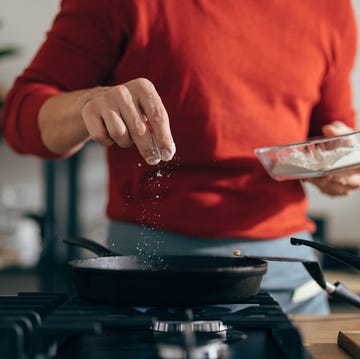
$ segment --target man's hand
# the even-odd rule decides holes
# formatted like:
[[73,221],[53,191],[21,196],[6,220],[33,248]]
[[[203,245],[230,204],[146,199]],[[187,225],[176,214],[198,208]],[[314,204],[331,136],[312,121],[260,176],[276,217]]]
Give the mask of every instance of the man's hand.
[[[345,171],[322,177],[308,179],[305,181],[311,183],[318,187],[320,191],[328,195],[332,196],[349,195],[353,191],[360,188],[360,169],[352,169],[354,170]],[[346,134],[354,131],[353,129],[347,126],[343,122],[336,121],[332,123],[323,127],[323,132],[326,137],[336,136]]]
[[97,143],[105,146],[109,146],[115,144],[123,148],[128,148],[134,143],[142,156],[149,165],[157,165],[161,160],[168,161],[172,159],[175,153],[175,146],[170,129],[169,119],[165,108],[154,86],[149,80],[143,78],[139,78],[117,86],[98,88],[98,91],[92,91],[87,94],[85,93],[81,96],[83,105],[81,111],[82,120],[85,125],[91,139]]

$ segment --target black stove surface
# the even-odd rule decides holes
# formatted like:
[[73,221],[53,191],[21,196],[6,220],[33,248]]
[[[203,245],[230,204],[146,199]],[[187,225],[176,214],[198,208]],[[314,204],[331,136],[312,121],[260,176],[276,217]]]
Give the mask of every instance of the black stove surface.
[[246,359],[277,358],[305,359],[310,357],[302,344],[299,332],[271,296],[261,291],[257,296],[235,305],[224,304],[191,308],[178,308],[106,306],[87,302],[75,297],[70,298],[65,294],[43,293],[20,293],[16,296],[0,296],[0,357],[15,359],[39,359],[46,358],[67,359],[72,358],[103,359],[112,358],[135,359],[223,359],[241,358]]

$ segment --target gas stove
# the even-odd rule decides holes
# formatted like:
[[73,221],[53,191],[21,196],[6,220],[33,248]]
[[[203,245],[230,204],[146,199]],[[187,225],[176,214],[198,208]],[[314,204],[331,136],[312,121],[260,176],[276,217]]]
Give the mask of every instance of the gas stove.
[[181,308],[105,306],[84,301],[77,297],[53,293],[20,293],[15,296],[0,296],[0,357],[15,359],[39,359],[48,358],[67,359],[71,358],[102,359],[112,358],[133,359],[227,359],[285,358],[298,359],[311,358],[302,344],[299,332],[273,298],[264,291],[254,297],[238,304],[223,304],[189,308]]

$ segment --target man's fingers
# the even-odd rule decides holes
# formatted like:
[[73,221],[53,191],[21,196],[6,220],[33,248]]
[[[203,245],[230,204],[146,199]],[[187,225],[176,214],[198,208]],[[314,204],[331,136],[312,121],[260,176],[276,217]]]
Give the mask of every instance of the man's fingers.
[[110,146],[113,142],[104,123],[101,115],[94,109],[94,105],[90,102],[84,106],[82,113],[83,120],[86,127],[88,131],[90,138],[95,142],[103,146]]
[[344,186],[348,186],[346,187],[357,189],[355,188],[360,188],[360,174],[358,173],[351,173],[353,174],[344,175],[346,174],[342,175],[334,176],[334,177],[333,181],[338,183]]
[[[167,161],[171,160],[175,153],[175,145],[171,133],[168,115],[159,95],[151,82],[145,79],[138,79],[136,85],[136,90],[139,109],[144,113],[149,122],[152,139],[155,145],[158,149],[162,160]],[[134,84],[129,84],[130,91]]]
[[92,140],[104,146],[109,146],[115,142],[118,146],[125,148],[134,143],[137,147],[141,155],[149,165],[154,165],[160,162],[161,160],[168,161],[173,158],[175,151],[175,146],[171,133],[168,115],[156,90],[152,83],[146,79],[139,78],[117,86],[107,88],[89,100],[82,108],[82,116],[86,127]]
[[308,182],[310,182],[317,186],[323,193],[333,196],[347,195],[353,191],[360,188],[360,176],[357,172],[352,174],[345,175],[343,174],[339,174],[318,178],[309,179]]
[[317,179],[312,179],[308,182],[310,182],[316,186],[321,192],[330,196],[339,196],[346,195],[349,193],[349,189],[339,184],[331,182],[330,180],[326,180],[321,178],[315,178]]
[[328,137],[343,135],[349,133],[353,132],[354,130],[342,122],[338,121],[335,121],[327,125],[323,126],[322,130],[325,136]]
[[136,91],[133,95],[127,85],[119,85],[116,90],[118,92],[116,97],[121,115],[130,137],[138,149],[141,155],[146,161],[148,164],[153,165],[158,164],[161,160],[161,158],[156,150],[152,132],[150,127],[146,123],[146,118],[141,111],[140,107],[138,105],[138,95]]
[[133,142],[129,134],[129,132],[120,114],[114,110],[110,110],[104,112],[102,116],[108,133],[111,139],[119,146],[123,148],[127,148],[131,146]]
[[147,129],[140,111],[136,104],[137,98],[136,94],[131,93],[127,86],[124,85],[120,85],[113,88],[115,101],[116,100],[119,111],[132,137],[143,136]]

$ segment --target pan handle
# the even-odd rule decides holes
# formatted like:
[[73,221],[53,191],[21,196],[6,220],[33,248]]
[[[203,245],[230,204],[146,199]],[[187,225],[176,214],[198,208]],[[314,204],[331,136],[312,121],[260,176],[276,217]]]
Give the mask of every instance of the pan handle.
[[328,295],[338,300],[347,302],[348,303],[353,305],[358,308],[360,308],[360,296],[354,292],[352,291],[343,284],[340,282],[336,282],[335,284],[327,283],[326,287],[326,291]]
[[353,255],[345,251],[338,249],[336,249],[318,242],[310,241],[302,239],[295,238],[291,238],[291,244],[296,245],[305,245],[311,247],[320,251],[348,265],[352,266],[360,271],[360,258]]
[[87,249],[94,253],[98,256],[101,257],[114,256],[118,256],[120,255],[110,250],[97,242],[94,241],[86,238],[80,237],[69,237],[69,238],[62,239],[64,243],[77,246],[82,248]]

